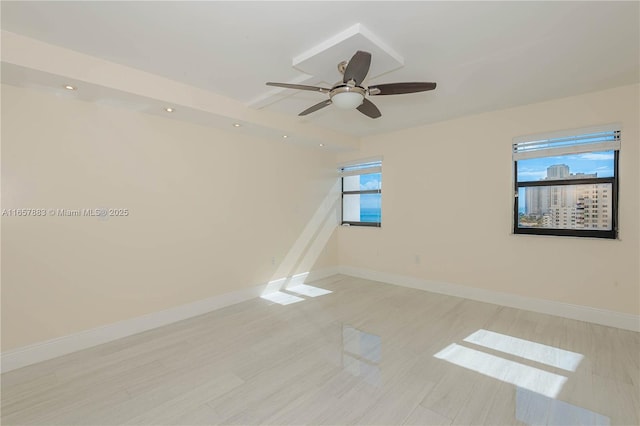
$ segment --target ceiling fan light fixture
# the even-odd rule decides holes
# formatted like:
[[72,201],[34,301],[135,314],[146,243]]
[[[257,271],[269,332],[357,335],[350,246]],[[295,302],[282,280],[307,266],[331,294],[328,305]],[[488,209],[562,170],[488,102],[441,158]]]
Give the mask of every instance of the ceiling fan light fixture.
[[341,109],[354,109],[361,105],[364,97],[360,93],[352,92],[343,92],[334,96],[332,99],[334,105]]
[[332,103],[341,109],[354,109],[361,105],[364,99],[365,93],[364,89],[360,87],[341,86],[334,89],[330,94]]

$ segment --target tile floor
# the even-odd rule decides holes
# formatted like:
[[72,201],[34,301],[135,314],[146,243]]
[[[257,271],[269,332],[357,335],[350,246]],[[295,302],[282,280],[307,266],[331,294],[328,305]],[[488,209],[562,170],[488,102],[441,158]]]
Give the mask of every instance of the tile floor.
[[640,334],[633,332],[343,276],[336,276],[281,293],[277,298],[252,300],[175,324],[14,371],[2,375],[2,425],[110,425],[299,424],[328,425],[346,424],[423,425],[476,424],[499,425],[637,425],[640,421]]

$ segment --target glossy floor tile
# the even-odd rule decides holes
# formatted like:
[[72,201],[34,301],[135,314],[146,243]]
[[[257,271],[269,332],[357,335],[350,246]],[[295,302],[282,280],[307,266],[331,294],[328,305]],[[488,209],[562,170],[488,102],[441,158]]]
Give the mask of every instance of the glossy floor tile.
[[439,425],[462,424],[513,425],[638,425],[640,420],[640,335],[633,332],[343,276],[336,276],[282,292],[274,297],[251,300],[212,313],[8,373],[2,375],[2,425],[126,425],[291,424]]

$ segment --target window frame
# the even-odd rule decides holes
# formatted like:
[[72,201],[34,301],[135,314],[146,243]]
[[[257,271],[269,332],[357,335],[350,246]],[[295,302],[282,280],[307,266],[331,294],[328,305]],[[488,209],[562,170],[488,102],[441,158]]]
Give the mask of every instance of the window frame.
[[382,159],[374,159],[374,160],[354,162],[340,167],[341,175],[340,177],[341,181],[341,226],[355,226],[372,227],[381,228],[382,215],[380,213],[380,222],[344,221],[344,195],[357,195],[376,194],[380,194],[381,202],[380,208],[382,211],[382,205],[381,188],[369,190],[345,191],[344,188],[344,180],[345,176],[343,173],[345,168],[355,167],[375,162],[379,162],[380,171],[375,171],[367,172],[367,168],[363,168],[364,173],[357,174],[358,176],[362,175],[380,173],[382,179]]
[[[538,235],[579,237],[611,239],[618,239],[619,234],[618,229],[618,219],[619,177],[619,148],[607,149],[614,152],[613,177],[570,179],[559,179],[518,182],[518,160],[512,158],[513,166],[514,191],[513,204],[513,234],[520,235]],[[519,188],[535,187],[572,186],[590,184],[611,184],[612,189],[611,198],[611,211],[606,213],[612,215],[611,230],[585,229],[532,228],[519,227]],[[575,131],[575,135],[586,134],[583,130]],[[598,152],[599,150],[587,151],[590,152]],[[555,156],[551,154],[547,157]]]

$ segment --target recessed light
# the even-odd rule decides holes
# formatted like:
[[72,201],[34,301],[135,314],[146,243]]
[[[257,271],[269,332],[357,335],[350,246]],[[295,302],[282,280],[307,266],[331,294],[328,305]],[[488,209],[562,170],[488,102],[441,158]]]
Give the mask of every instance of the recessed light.
[[77,88],[71,85],[65,85],[64,88],[68,90],[76,90]]
[[237,128],[242,126],[240,125],[242,124],[237,123],[234,123],[233,126]]
[[170,113],[174,112],[174,109],[170,107],[166,107],[165,110],[166,112]]
[[324,147],[324,144],[322,143],[319,144],[320,147]]
[[288,135],[283,135],[283,138],[286,138],[284,139],[288,138]]

